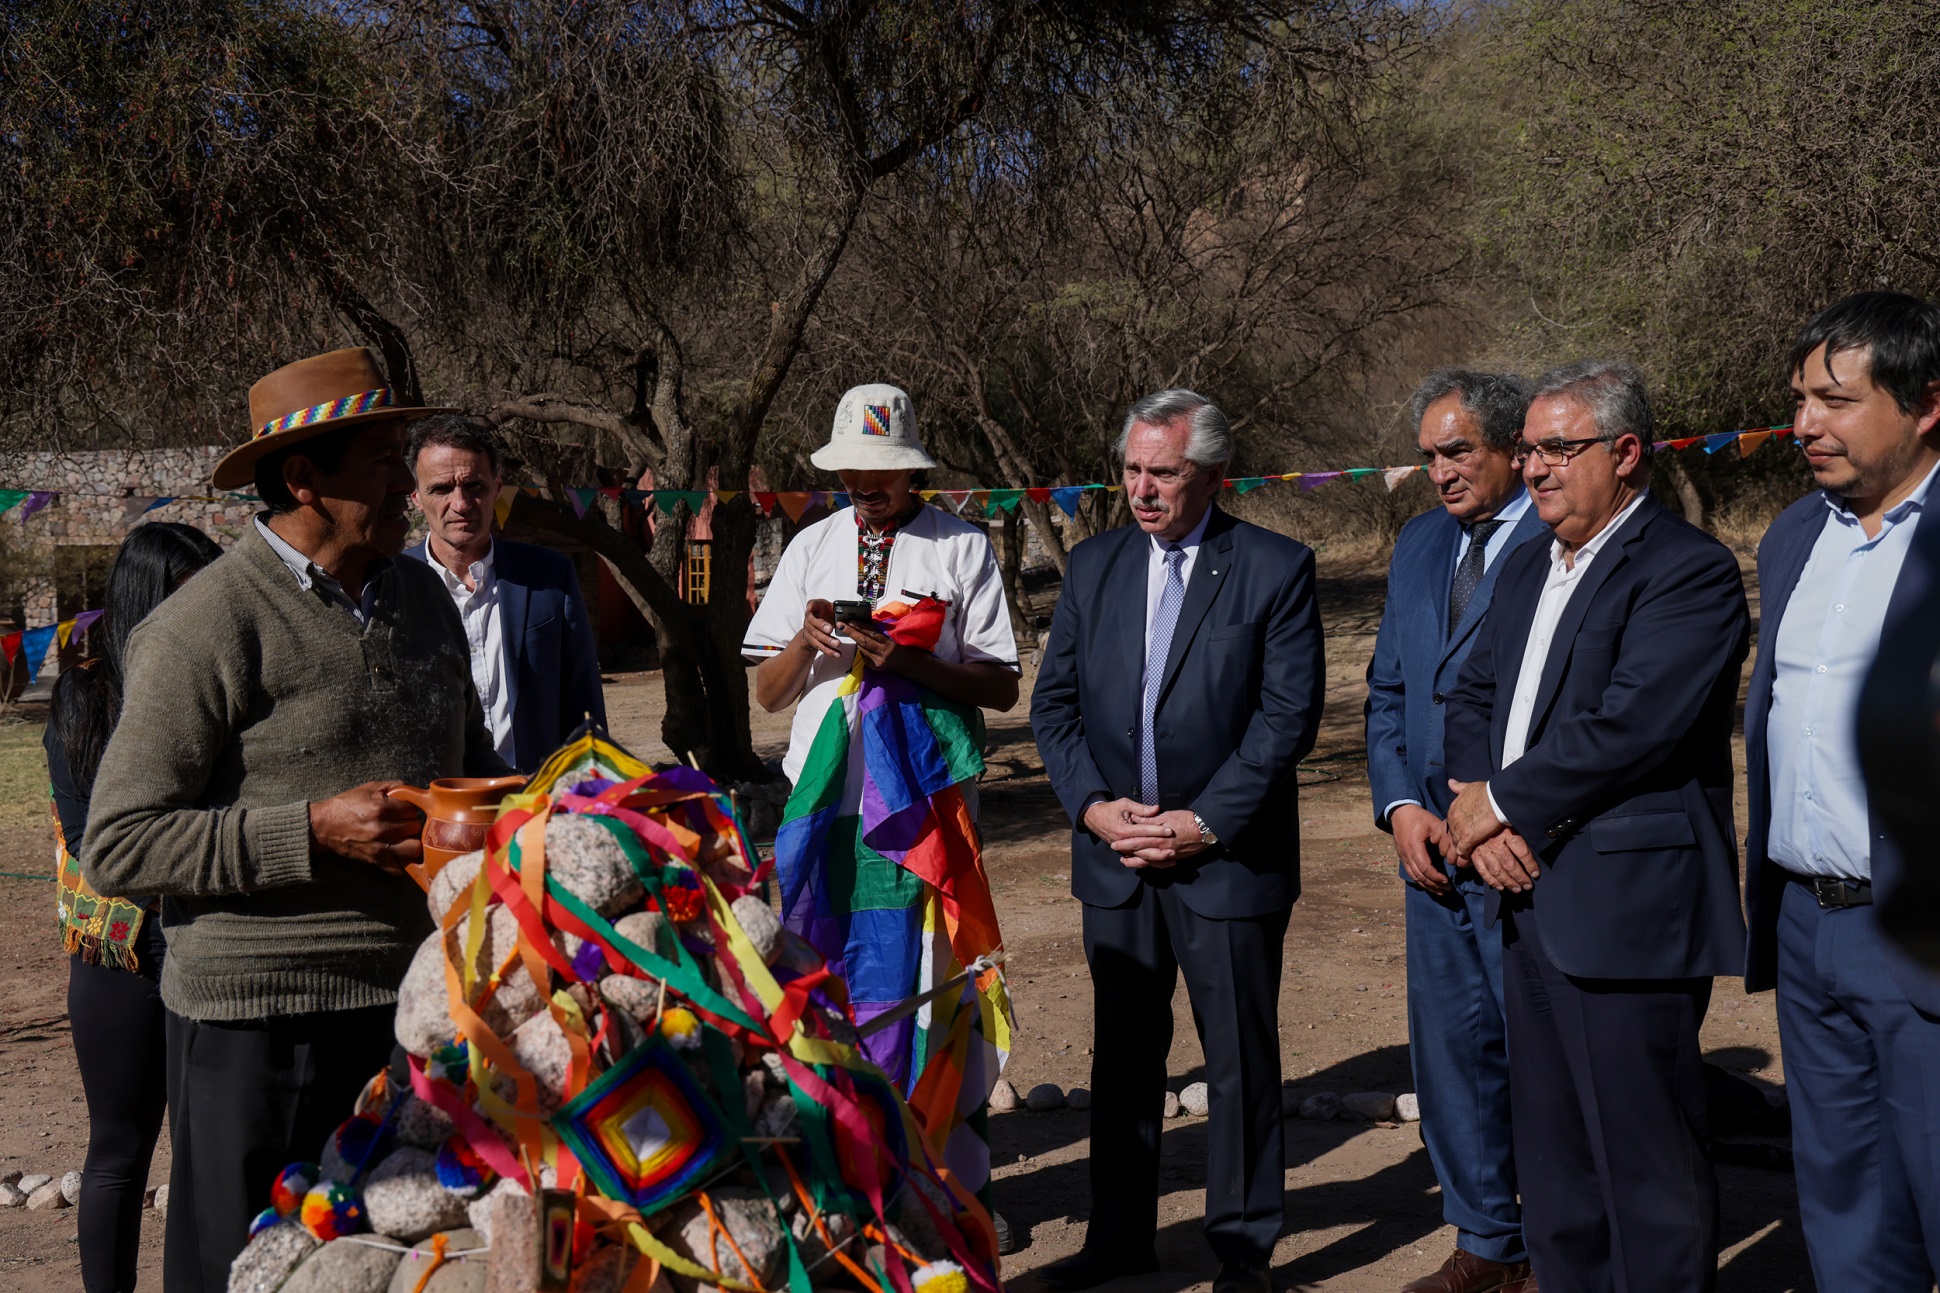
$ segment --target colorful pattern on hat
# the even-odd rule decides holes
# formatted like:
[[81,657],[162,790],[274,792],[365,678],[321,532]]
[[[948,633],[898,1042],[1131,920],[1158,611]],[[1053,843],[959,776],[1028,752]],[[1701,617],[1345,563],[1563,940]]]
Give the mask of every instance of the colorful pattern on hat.
[[387,386],[300,409],[266,423],[255,433],[253,439],[304,427],[320,422],[340,419],[380,409],[394,407],[396,403],[392,389]]
[[862,408],[863,434],[877,436],[888,436],[892,434],[892,409],[890,405],[864,404]]

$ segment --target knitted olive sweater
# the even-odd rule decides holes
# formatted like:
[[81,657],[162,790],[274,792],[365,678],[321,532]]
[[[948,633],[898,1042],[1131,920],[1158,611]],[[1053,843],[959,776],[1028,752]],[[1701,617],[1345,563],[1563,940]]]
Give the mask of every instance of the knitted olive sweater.
[[394,778],[421,785],[438,776],[501,774],[470,674],[469,649],[454,605],[432,569],[420,562],[396,559],[378,576],[368,625],[304,588],[252,525],[234,549],[185,584],[138,627],[127,644],[123,712],[95,778],[82,872],[101,893],[163,896],[167,948],[161,986],[166,1007],[190,1019],[231,1021],[391,1004],[416,947],[431,928],[423,895],[412,881],[361,863],[311,853],[307,805],[364,782]]

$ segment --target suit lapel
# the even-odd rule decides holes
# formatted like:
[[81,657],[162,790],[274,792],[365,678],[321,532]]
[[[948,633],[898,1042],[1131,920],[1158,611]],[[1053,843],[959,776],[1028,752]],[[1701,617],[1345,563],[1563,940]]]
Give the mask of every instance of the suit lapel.
[[516,714],[518,699],[518,660],[522,651],[530,604],[529,590],[519,569],[516,555],[503,543],[496,543],[494,551],[494,568],[499,606],[503,654],[503,677],[507,692],[508,711]]
[[1216,507],[1195,559],[1190,583],[1171,639],[1159,694],[1161,701],[1179,670],[1193,636],[1230,574],[1234,522]]
[[[1495,586],[1510,554],[1522,543],[1540,537],[1548,538],[1550,531],[1537,514],[1532,503],[1512,528],[1502,553],[1487,566],[1483,577],[1466,605],[1463,616],[1452,634],[1446,637],[1439,667],[1472,636],[1491,606]],[[1445,610],[1452,587],[1454,561],[1448,561],[1443,565],[1442,596],[1439,605],[1443,608],[1442,621],[1446,619]]]
[[[1780,625],[1786,608],[1827,520],[1824,511],[1813,510],[1806,513],[1810,519],[1798,525],[1778,552],[1767,583],[1761,584],[1759,637],[1761,658],[1768,656],[1775,646]],[[1898,602],[1901,590],[1908,584],[1902,566],[1902,578],[1897,581],[1889,607],[1889,615]]]
[[1441,642],[1443,659],[1452,648],[1447,615],[1460,546],[1461,524],[1443,510],[1435,542],[1429,546],[1435,562],[1426,581],[1431,601],[1430,610],[1437,629],[1437,640]]
[[1103,620],[1110,624],[1123,654],[1123,677],[1129,679],[1132,688],[1131,713],[1137,714],[1144,669],[1145,632],[1149,538],[1136,526],[1127,527],[1127,538],[1120,546],[1106,577],[1104,593],[1109,600]]
[[1541,725],[1559,690],[1561,679],[1571,653],[1570,648],[1589,608],[1603,584],[1628,561],[1628,548],[1640,540],[1650,524],[1664,508],[1654,497],[1647,496],[1620,531],[1594,555],[1589,566],[1568,598],[1551,639],[1528,728],[1527,739],[1533,745]]

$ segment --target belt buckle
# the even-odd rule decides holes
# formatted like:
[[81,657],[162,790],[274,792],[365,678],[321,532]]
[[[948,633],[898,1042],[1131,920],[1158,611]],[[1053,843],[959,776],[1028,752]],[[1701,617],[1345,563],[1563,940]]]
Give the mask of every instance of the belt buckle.
[[1852,905],[1852,896],[1845,882],[1838,878],[1814,877],[1810,882],[1818,905],[1823,909],[1843,908]]

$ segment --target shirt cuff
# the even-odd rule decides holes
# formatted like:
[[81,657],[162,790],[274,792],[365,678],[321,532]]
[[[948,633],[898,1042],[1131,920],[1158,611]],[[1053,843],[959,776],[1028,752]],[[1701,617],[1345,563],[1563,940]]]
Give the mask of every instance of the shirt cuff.
[[1394,811],[1399,807],[1411,805],[1418,807],[1422,806],[1421,801],[1410,798],[1405,798],[1394,801],[1386,806],[1381,812],[1379,821],[1391,824]]
[[1502,826],[1509,827],[1511,823],[1497,802],[1488,782],[1484,782],[1484,789],[1489,805],[1497,820]]

